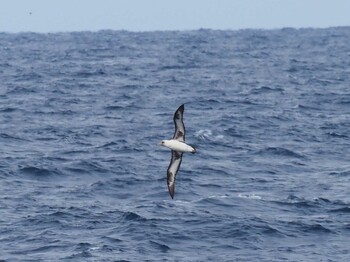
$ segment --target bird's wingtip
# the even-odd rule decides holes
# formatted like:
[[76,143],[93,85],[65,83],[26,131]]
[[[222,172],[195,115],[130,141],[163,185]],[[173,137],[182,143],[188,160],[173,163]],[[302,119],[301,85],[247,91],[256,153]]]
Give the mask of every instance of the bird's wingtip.
[[173,200],[174,198],[174,191],[169,190],[169,195],[170,195]]
[[175,190],[174,186],[169,186],[168,184],[168,188],[169,194],[170,195],[172,199],[174,199],[175,191]]

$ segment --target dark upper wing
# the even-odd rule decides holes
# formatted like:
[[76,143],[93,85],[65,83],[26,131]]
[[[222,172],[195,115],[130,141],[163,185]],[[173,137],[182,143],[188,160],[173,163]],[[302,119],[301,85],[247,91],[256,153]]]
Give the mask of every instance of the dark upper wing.
[[172,156],[171,161],[167,170],[167,181],[169,193],[173,200],[174,197],[175,191],[175,181],[176,175],[180,167],[182,159],[182,153],[172,150]]
[[183,121],[184,105],[183,103],[177,110],[174,115],[174,118],[173,118],[175,126],[175,132],[173,138],[174,139],[184,143],[185,139],[185,127]]

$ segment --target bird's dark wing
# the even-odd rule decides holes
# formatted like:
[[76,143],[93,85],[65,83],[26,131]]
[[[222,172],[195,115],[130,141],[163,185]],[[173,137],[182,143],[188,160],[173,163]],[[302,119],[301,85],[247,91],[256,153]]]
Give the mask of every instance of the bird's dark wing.
[[181,142],[185,142],[185,127],[183,122],[184,104],[177,109],[174,115],[174,118],[173,118],[175,126],[175,132],[173,138],[173,139],[177,140]]
[[174,197],[175,191],[175,183],[176,175],[180,167],[182,159],[182,155],[183,153],[172,150],[172,156],[171,161],[167,170],[167,181],[169,193],[173,200]]

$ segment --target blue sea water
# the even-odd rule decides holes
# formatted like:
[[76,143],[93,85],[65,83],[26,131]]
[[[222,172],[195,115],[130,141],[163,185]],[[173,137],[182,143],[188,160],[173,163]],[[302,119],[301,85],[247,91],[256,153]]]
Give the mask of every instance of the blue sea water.
[[[124,31],[79,32],[46,34],[25,33],[11,34],[0,32],[0,261],[350,261],[350,84],[350,26],[342,28],[221,31],[203,30],[191,31],[135,33]],[[197,147],[198,154],[185,154],[177,177],[175,199],[169,197],[166,181],[166,172],[171,156],[170,151],[158,145],[161,140],[171,138],[174,131],[173,114],[181,103],[185,103],[186,142]]]

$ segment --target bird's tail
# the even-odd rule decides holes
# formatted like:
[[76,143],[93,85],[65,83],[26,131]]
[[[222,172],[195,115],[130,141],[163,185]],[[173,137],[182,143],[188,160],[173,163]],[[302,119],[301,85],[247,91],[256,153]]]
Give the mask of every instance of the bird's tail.
[[190,152],[193,154],[197,152],[197,149],[196,148],[192,146],[193,150]]

